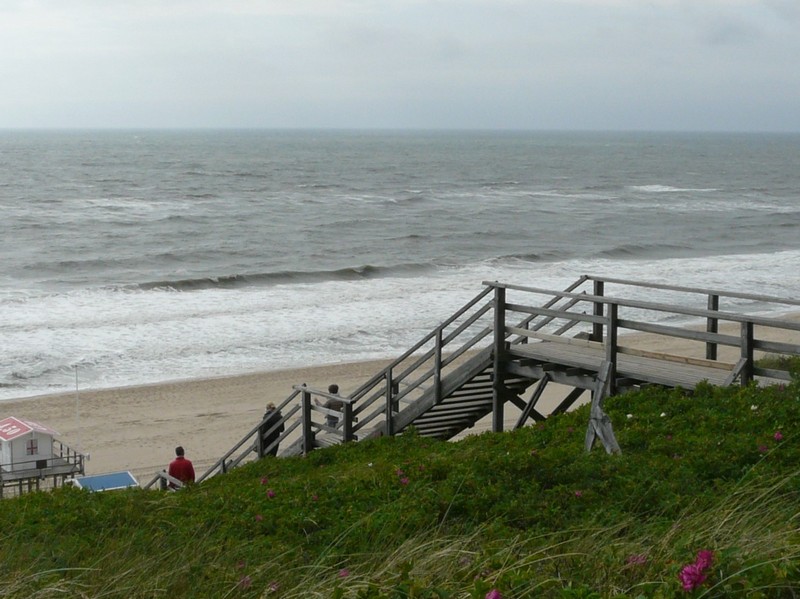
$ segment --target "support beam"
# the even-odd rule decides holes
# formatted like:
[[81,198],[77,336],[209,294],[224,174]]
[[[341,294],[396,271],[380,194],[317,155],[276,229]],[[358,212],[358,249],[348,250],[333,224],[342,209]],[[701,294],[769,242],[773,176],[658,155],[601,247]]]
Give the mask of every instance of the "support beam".
[[576,388],[571,391],[561,403],[552,411],[551,415],[563,413],[567,411],[584,392],[586,390],[582,388]]
[[528,418],[530,417],[532,412],[536,412],[543,421],[544,417],[534,409],[536,404],[540,399],[544,390],[551,379],[549,374],[545,374],[543,378],[539,382],[530,399],[527,405],[520,416],[515,426],[515,430],[523,427]]
[[495,288],[494,303],[494,334],[493,355],[494,361],[493,395],[492,428],[493,432],[503,432],[503,410],[505,385],[504,384],[504,375],[507,350],[506,348],[505,333],[506,291],[504,287],[499,286]]
[[608,393],[610,380],[614,366],[606,360],[601,367],[597,377],[597,386],[593,393],[590,415],[590,421],[586,431],[585,446],[586,451],[590,452],[597,438],[601,441],[607,453],[620,454],[621,450],[615,438],[610,418],[605,414],[602,408],[603,402]]

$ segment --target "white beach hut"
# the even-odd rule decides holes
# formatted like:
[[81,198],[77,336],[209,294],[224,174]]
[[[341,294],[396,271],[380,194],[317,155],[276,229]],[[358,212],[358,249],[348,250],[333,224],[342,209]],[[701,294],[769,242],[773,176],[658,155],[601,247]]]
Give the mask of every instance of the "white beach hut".
[[53,466],[54,450],[54,437],[59,434],[54,430],[38,423],[14,417],[8,417],[0,421],[0,468],[7,472],[16,472],[26,470],[42,470]]
[[0,421],[0,499],[10,492],[20,494],[27,490],[37,490],[44,487],[57,487],[59,482],[63,485],[68,478],[84,473],[84,456],[55,438],[58,433],[45,425],[16,417],[8,417]]

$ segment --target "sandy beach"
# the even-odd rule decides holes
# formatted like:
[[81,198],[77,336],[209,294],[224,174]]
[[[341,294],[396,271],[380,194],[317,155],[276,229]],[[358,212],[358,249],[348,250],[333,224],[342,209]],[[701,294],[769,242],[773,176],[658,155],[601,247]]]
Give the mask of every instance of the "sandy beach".
[[[387,360],[351,363],[223,377],[34,397],[26,399],[5,401],[0,404],[0,417],[14,416],[42,423],[58,431],[60,440],[90,457],[86,465],[87,475],[129,469],[143,485],[147,482],[172,459],[175,445],[183,445],[199,474],[211,466],[259,422],[267,402],[280,403],[291,394],[293,385],[304,384],[322,390],[331,382],[339,384],[342,394],[347,395],[388,364]],[[623,345],[667,353],[702,356],[702,345],[677,339],[644,335],[626,336]],[[551,384],[542,399],[545,411],[563,398],[568,389]],[[780,331],[780,335],[769,338],[799,344],[800,332]],[[516,422],[519,412],[509,404],[504,412],[508,429]],[[489,429],[491,418],[486,418],[464,434],[478,433]],[[726,360],[732,359],[731,348],[726,348],[728,354],[720,357]],[[786,319],[800,320],[799,313]],[[587,392],[581,400],[589,401]]]

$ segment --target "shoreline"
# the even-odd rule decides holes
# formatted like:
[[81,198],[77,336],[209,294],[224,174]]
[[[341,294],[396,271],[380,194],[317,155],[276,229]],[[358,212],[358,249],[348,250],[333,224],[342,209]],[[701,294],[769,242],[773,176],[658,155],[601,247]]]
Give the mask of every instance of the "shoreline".
[[42,423],[58,431],[58,438],[73,449],[90,456],[86,463],[86,474],[94,474],[129,469],[143,485],[173,459],[175,446],[182,445],[199,475],[212,465],[261,420],[267,402],[279,404],[293,392],[292,386],[305,383],[312,387],[324,388],[331,382],[337,382],[344,393],[350,393],[392,361],[387,359],[262,372],[81,391],[77,394],[65,392],[0,401],[0,409],[5,416],[14,416]]

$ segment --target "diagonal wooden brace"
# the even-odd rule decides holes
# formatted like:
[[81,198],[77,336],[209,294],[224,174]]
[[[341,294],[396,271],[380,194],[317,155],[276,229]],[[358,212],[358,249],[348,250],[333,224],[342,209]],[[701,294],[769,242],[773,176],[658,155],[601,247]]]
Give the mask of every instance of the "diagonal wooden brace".
[[585,448],[587,452],[591,451],[597,438],[601,441],[607,453],[620,454],[621,450],[614,435],[611,420],[601,407],[608,392],[612,369],[612,362],[604,361],[597,375],[597,384],[593,393],[590,414],[590,418],[585,439]]

